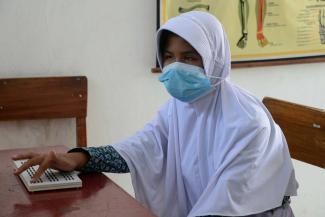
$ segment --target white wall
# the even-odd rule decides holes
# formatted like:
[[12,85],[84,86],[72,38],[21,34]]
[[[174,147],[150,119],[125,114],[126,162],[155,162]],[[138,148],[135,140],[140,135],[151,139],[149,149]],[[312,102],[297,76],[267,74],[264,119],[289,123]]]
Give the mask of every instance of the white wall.
[[[157,75],[150,73],[150,68],[155,64],[155,40],[156,5],[154,0],[120,1],[94,0],[31,0],[27,1],[11,0],[1,0],[0,8],[0,77],[15,77],[65,75],[86,75],[89,80],[89,86],[88,127],[87,132],[89,145],[98,145],[111,143],[132,134],[143,126],[145,122],[151,119],[158,108],[168,97],[163,87],[157,80]],[[233,70],[231,77],[233,81],[252,92],[260,98],[267,95],[325,109],[325,63],[312,64],[240,69]],[[56,129],[61,129],[63,120],[32,122],[32,129],[27,128],[28,123],[9,122],[0,124],[0,148],[17,147],[38,145],[47,143],[56,144],[63,142],[63,137],[70,144],[75,142],[74,138],[68,136],[66,132],[72,132],[73,120],[65,120],[70,131],[65,128],[60,132]],[[300,184],[300,197],[293,200],[293,207],[297,217],[325,217],[325,174],[323,169],[307,166],[299,162],[294,162]],[[129,176],[113,176],[109,175],[132,194],[132,189]],[[40,126],[44,127],[43,133],[39,133]]]

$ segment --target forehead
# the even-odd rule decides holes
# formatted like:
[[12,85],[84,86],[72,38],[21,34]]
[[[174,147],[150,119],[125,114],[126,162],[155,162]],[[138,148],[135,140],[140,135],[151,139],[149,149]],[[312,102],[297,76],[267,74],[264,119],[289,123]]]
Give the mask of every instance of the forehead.
[[178,51],[181,52],[188,51],[192,51],[196,52],[195,50],[187,41],[180,37],[176,35],[168,35],[166,39],[165,47],[162,49],[165,51],[169,51],[174,52]]

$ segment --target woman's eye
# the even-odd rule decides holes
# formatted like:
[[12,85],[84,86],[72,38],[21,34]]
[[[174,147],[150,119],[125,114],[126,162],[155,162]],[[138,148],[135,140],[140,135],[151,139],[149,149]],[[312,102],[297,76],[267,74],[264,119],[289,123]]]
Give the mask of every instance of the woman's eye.
[[173,55],[168,52],[164,52],[163,54],[163,58],[166,59],[168,58],[169,59],[173,57]]
[[191,56],[189,56],[185,57],[185,60],[188,61],[195,61],[196,60],[195,57]]

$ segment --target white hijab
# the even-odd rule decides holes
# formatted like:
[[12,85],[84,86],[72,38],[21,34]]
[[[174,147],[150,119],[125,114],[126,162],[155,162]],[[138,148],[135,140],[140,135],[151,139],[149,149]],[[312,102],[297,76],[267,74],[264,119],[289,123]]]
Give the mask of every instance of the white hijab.
[[[191,103],[182,102],[174,98],[170,99],[159,111],[155,119],[149,123],[132,137],[113,145],[126,161],[130,170],[136,199],[150,209],[157,215],[163,217],[189,217],[209,215],[242,216],[262,212],[280,206],[285,195],[296,195],[297,184],[294,176],[294,172],[286,141],[281,131],[261,102],[250,94],[231,83],[228,78],[230,70],[230,53],[227,39],[221,24],[214,16],[201,12],[188,12],[170,20],[159,29],[157,38],[158,46],[162,30],[168,30],[180,36],[193,46],[202,57],[206,74],[215,77],[221,77],[225,80],[212,92]],[[218,82],[211,78],[211,83]],[[158,58],[161,63],[161,58],[158,54]]]

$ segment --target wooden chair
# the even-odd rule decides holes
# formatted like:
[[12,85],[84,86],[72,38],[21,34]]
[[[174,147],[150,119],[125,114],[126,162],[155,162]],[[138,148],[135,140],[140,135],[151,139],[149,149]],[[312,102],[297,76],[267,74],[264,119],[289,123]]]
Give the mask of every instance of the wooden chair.
[[74,76],[72,77],[48,77],[26,78],[12,78],[0,79],[0,121],[15,120],[47,119],[66,118],[76,118],[76,127],[77,147],[83,147],[87,146],[86,131],[87,99],[87,78],[83,76]]
[[310,107],[268,97],[264,97],[263,102],[272,115],[276,123],[280,126],[283,131],[288,143],[290,152],[292,158],[320,167],[325,168],[325,111],[323,110]]

